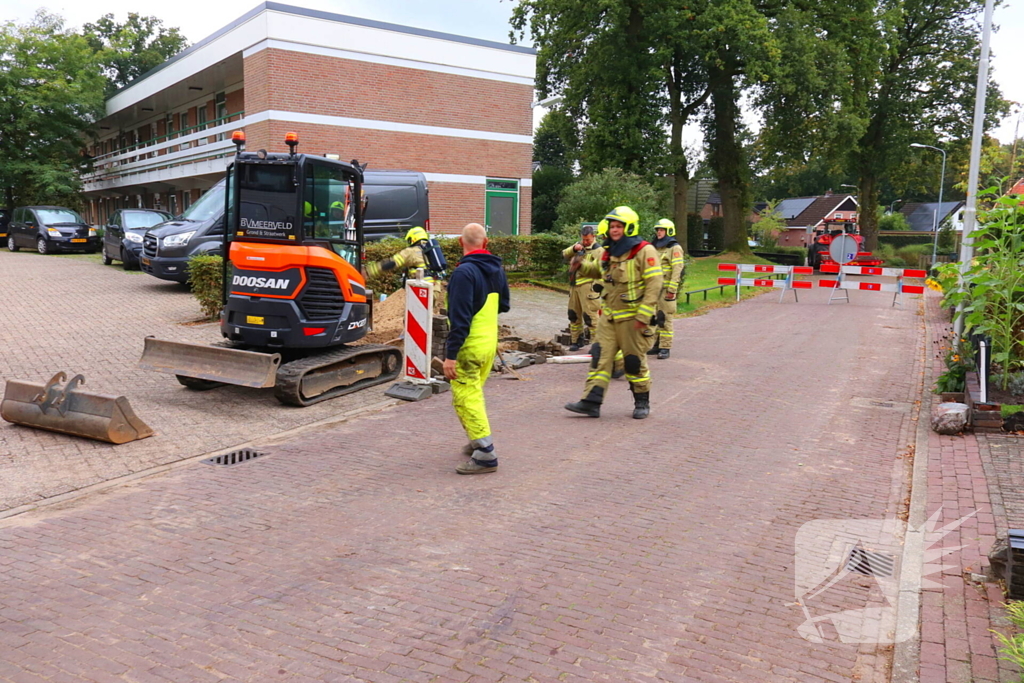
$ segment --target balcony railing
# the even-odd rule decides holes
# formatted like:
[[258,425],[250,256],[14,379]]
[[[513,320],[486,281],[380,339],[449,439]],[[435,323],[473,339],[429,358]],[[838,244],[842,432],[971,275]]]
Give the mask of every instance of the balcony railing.
[[218,156],[226,156],[233,147],[229,137],[230,132],[244,125],[244,111],[232,114],[173,133],[157,137],[147,141],[127,146],[99,156],[93,159],[93,170],[82,177],[86,181],[111,180],[125,176]]

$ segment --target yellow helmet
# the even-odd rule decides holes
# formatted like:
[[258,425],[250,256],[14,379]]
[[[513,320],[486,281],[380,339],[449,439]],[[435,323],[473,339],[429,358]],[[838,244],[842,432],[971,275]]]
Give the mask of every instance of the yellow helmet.
[[625,228],[624,232],[626,236],[634,236],[638,234],[639,228],[639,217],[637,213],[628,206],[619,206],[612,210],[605,218],[606,221],[617,221],[623,223]]
[[333,211],[333,209],[337,209],[344,210],[345,207],[345,203],[341,201],[335,201],[331,203],[330,207]]
[[604,219],[598,223],[596,230],[599,237],[603,237],[607,235],[608,229],[608,223],[607,219]]
[[666,230],[668,236],[675,236],[676,232],[676,228],[674,222],[668,219],[663,218],[656,223],[654,227],[655,230],[662,229]]
[[405,240],[411,245],[415,244],[421,241],[429,240],[430,239],[429,235],[423,227],[417,226],[410,229],[405,236]]
[[313,209],[311,202],[305,201],[304,204],[304,217],[308,218],[312,217]]

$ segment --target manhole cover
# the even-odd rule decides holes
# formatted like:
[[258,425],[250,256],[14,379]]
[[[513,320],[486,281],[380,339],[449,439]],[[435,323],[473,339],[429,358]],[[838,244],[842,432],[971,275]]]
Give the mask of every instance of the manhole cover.
[[875,401],[870,401],[871,405],[876,407],[891,408],[895,407],[895,404],[893,402]]
[[895,557],[887,553],[869,551],[862,547],[858,546],[853,548],[845,566],[845,570],[871,576],[889,578],[893,577],[895,569]]
[[855,397],[851,399],[851,405],[862,408],[873,409],[879,409],[891,411],[902,411],[909,412],[912,404],[904,402],[888,400],[883,400],[861,397]]
[[242,449],[209,458],[202,461],[205,464],[223,466],[228,466],[240,464],[253,460],[264,455],[263,453],[250,449]]

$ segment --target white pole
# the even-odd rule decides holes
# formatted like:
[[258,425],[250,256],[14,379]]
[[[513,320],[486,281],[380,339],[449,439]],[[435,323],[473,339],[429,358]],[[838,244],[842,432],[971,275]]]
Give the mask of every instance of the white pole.
[[[976,200],[984,119],[990,49],[990,40],[994,0],[986,0],[984,10],[981,51],[978,70],[967,193],[964,217],[963,239],[960,254],[960,278],[959,287],[963,287],[963,274],[970,268],[973,257],[973,239],[971,235],[975,228],[976,220]],[[954,323],[954,333],[958,340],[963,332],[963,301],[957,307]]]
[[[939,150],[942,154],[942,167],[940,179],[939,198],[939,211],[943,211],[942,201],[943,197],[944,176],[946,161],[946,152],[940,148]],[[933,266],[936,261],[937,248],[938,232],[940,221],[938,218],[935,222],[935,233],[933,243],[933,250],[931,262]]]

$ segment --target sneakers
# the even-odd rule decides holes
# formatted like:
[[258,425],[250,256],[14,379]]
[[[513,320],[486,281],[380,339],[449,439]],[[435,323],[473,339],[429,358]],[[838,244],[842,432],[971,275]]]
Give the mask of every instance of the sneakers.
[[649,391],[642,393],[634,393],[634,410],[632,415],[634,419],[644,419],[648,417],[650,413]]
[[471,458],[456,467],[456,472],[461,475],[466,475],[488,473],[496,471],[498,466],[498,461],[496,458],[490,461],[482,462]]
[[670,349],[660,349],[657,353],[657,357],[659,360],[664,359],[668,359],[670,356]]
[[600,416],[600,411],[601,403],[590,401],[584,399],[573,403],[564,404],[565,409],[578,414],[596,418]]

